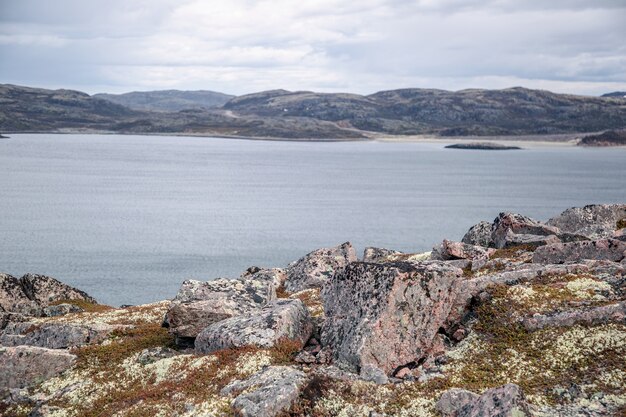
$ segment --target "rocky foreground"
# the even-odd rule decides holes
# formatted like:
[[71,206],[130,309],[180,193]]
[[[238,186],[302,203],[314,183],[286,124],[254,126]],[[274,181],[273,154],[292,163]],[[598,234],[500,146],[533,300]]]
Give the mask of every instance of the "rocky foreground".
[[626,205],[596,205],[570,209],[544,223],[518,214],[502,213],[492,222],[482,222],[472,227],[460,242],[445,240],[427,253],[414,254],[369,247],[359,261],[350,243],[315,251],[284,268],[249,268],[239,278],[184,282],[174,300],[118,309],[97,304],[93,298],[52,278],[30,274],[20,278],[0,274],[0,414],[6,416],[402,416],[624,416],[626,412]]

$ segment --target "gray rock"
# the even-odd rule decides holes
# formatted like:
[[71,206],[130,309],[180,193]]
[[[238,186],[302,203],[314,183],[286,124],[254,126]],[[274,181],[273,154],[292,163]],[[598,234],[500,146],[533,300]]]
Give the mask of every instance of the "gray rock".
[[394,371],[428,357],[436,343],[435,336],[447,318],[455,298],[454,284],[462,275],[462,270],[441,262],[408,263],[402,262],[379,264],[357,262],[349,265],[341,272],[336,274],[323,289],[322,294],[326,316],[322,331],[322,344],[332,349],[335,364],[349,371],[359,373],[367,366],[380,369],[386,375],[393,376]]
[[243,381],[234,381],[222,389],[221,395],[237,395],[231,404],[235,412],[244,417],[274,417],[289,409],[298,397],[301,390],[307,381],[307,377],[303,372],[287,366],[269,366],[258,373]]
[[72,313],[77,313],[82,312],[85,310],[73,304],[62,303],[64,304],[60,304],[44,307],[42,310],[42,315],[45,317],[54,317],[61,316]]
[[536,314],[523,320],[523,324],[527,331],[532,331],[540,330],[545,327],[570,327],[576,324],[595,325],[603,324],[609,322],[626,323],[626,302],[619,302],[619,303],[584,309],[579,309],[557,313],[550,315]]
[[586,259],[597,260],[607,260],[619,262],[626,257],[626,242],[610,239],[601,239],[603,240],[573,242],[569,243],[552,244],[540,247],[535,251],[532,259],[533,263],[546,264],[558,264],[568,262],[574,262]]
[[516,234],[508,230],[503,240],[504,244],[503,248],[509,248],[523,245],[528,246],[532,248],[536,248],[542,246],[550,244],[561,243],[561,240],[555,235],[545,235],[523,234]]
[[0,274],[0,311],[9,312],[13,312],[26,315],[39,315],[41,308],[35,301],[29,299],[23,288],[19,279],[7,274]]
[[7,394],[6,390],[13,388],[23,388],[40,382],[58,375],[73,366],[77,357],[64,350],[54,350],[28,346],[6,347],[0,347],[0,396]]
[[285,288],[288,292],[292,293],[311,288],[321,288],[336,271],[340,270],[350,263],[357,261],[356,252],[349,241],[336,247],[318,249],[308,254],[287,268],[287,279],[285,282]]
[[21,284],[25,292],[29,299],[33,300],[42,306],[46,306],[53,302],[65,300],[80,300],[95,304],[97,301],[86,293],[63,283],[54,278],[42,275],[32,274],[27,274],[20,278]]
[[146,365],[157,362],[157,361],[179,355],[179,352],[173,349],[165,347],[157,347],[145,349],[141,351],[137,359],[138,364]]
[[262,347],[271,347],[281,340],[293,340],[299,342],[303,347],[311,335],[313,326],[308,310],[300,299],[279,299],[266,306],[261,310],[223,320],[208,326],[199,334],[195,341],[195,350],[200,353],[210,353],[221,349],[241,347],[251,345]]
[[24,322],[9,322],[0,335],[0,345],[7,346],[16,346],[25,345],[53,349],[62,349],[90,344],[98,343],[102,341],[114,330],[123,327],[99,323],[95,323],[80,325],[57,323],[36,324],[31,322],[26,321]]
[[503,248],[511,245],[510,240],[512,236],[518,234],[542,236],[558,235],[560,231],[557,227],[550,226],[526,216],[513,213],[500,213],[498,217],[494,220],[492,227],[491,238],[496,248]]
[[488,247],[492,246],[492,242],[491,235],[492,224],[486,221],[482,221],[477,224],[471,227],[466,234],[462,238],[461,242],[473,245],[479,246]]
[[399,251],[382,248],[372,247],[366,247],[364,251],[363,258],[363,262],[370,262],[375,263],[388,261],[390,256],[397,255],[402,255],[403,253]]
[[474,393],[473,392],[458,388],[453,388],[444,392],[435,405],[435,409],[440,412],[443,417],[454,417],[458,410],[459,410],[465,406],[474,402],[479,398],[479,395]]
[[576,207],[568,209],[559,215],[548,220],[547,224],[551,226],[558,227],[561,231],[585,236],[591,239],[595,239],[610,238],[616,230],[617,222],[622,219],[626,219],[626,204],[615,204],[611,205],[604,204],[600,205],[590,205],[580,208]]
[[484,259],[488,259],[490,255],[494,253],[495,249],[490,249],[480,246],[459,242],[455,242],[447,240],[444,240],[439,250],[439,254],[443,260],[463,260]]
[[256,270],[252,271],[250,269],[242,275],[242,279],[249,279],[259,281],[269,282],[273,284],[276,289],[282,286],[287,278],[287,274],[285,269],[281,268],[256,268]]
[[500,387],[487,390],[478,398],[474,401],[465,405],[458,410],[455,417],[531,417],[529,407],[521,390],[516,384],[507,384]]
[[176,297],[172,302],[166,315],[164,324],[176,338],[178,344],[182,346],[193,346],[193,341],[202,330],[213,323],[253,311],[257,311],[276,298],[276,289],[272,282],[267,280],[257,280],[249,278],[243,278],[235,280],[222,279],[206,282],[191,280],[184,281]]

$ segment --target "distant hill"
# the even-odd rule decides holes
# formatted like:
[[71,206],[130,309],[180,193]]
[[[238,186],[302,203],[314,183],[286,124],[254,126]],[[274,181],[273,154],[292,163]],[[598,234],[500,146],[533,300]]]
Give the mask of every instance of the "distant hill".
[[626,98],[626,92],[621,91],[617,91],[615,92],[607,93],[602,95],[602,97],[611,97],[622,98]]
[[[71,90],[51,90],[0,84],[0,132],[14,132],[105,131],[109,132],[217,135],[248,137],[306,139],[348,139],[387,135],[428,134],[446,136],[524,135],[593,132],[626,128],[626,101],[613,98],[566,95],[522,88],[498,90],[464,90],[456,92],[427,89],[408,89],[384,91],[365,96],[355,94],[276,90],[261,92],[232,98],[221,107],[188,109],[177,111],[160,111],[135,109],[102,98]],[[131,93],[114,97],[136,97]]]
[[609,147],[607,146],[626,146],[626,130],[610,130],[600,134],[587,136],[581,139],[578,144],[580,146]]
[[167,112],[191,109],[207,109],[220,107],[234,97],[234,96],[217,92],[200,90],[198,91],[160,90],[162,91],[131,92],[122,94],[95,94],[93,97],[107,100],[127,107],[135,110],[152,111],[165,111]]

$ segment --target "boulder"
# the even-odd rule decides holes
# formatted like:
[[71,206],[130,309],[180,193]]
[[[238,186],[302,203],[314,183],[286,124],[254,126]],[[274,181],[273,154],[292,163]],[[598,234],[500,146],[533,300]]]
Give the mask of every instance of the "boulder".
[[62,349],[90,344],[101,343],[113,330],[123,327],[99,323],[93,323],[81,325],[58,323],[48,323],[40,324],[27,321],[12,321],[5,327],[0,335],[0,345],[7,346],[16,346],[25,345],[53,349]]
[[462,270],[442,262],[427,262],[419,263],[399,262],[380,264],[357,262],[349,265],[330,280],[322,292],[326,317],[322,330],[322,344],[332,349],[334,362],[338,366],[352,372],[373,374],[376,368],[386,375],[393,376],[396,370],[406,366],[411,367],[427,357],[436,344],[435,336],[448,317],[454,298],[454,283],[462,277]]
[[461,242],[468,244],[477,246],[490,247],[493,243],[491,238],[491,234],[492,224],[486,221],[482,221],[477,224],[471,227],[466,234],[462,238]]
[[20,282],[28,298],[36,302],[42,306],[46,306],[54,302],[64,300],[80,300],[95,304],[97,301],[86,293],[59,281],[54,278],[42,275],[32,274],[27,274],[20,278]]
[[284,283],[287,278],[287,274],[285,269],[281,268],[265,268],[251,267],[240,277],[243,279],[249,279],[259,281],[265,281],[271,283],[277,289],[281,287]]
[[40,315],[40,307],[37,303],[30,299],[29,299],[24,290],[19,279],[7,274],[0,274],[0,311],[13,312],[26,315]]
[[453,415],[456,417],[531,417],[529,407],[521,390],[516,384],[507,384],[500,387],[487,390],[475,400],[464,405]]
[[232,317],[259,310],[268,303],[276,298],[276,288],[271,281],[245,278],[234,280],[222,279],[206,282],[191,280],[184,281],[177,295],[170,305],[165,317],[164,324],[176,338],[177,343],[181,346],[193,346],[194,339],[203,329],[212,324]]
[[619,262],[626,257],[626,242],[610,239],[601,239],[601,240],[564,243],[553,244],[540,247],[535,251],[532,260],[533,263],[546,264],[558,264],[568,262],[573,262],[586,259],[597,260],[606,260]]
[[18,346],[16,347],[0,347],[0,397],[7,392],[3,390],[14,388],[22,388],[45,380],[54,377],[73,366],[77,357],[64,350],[54,350],[36,347],[26,346]]
[[609,322],[626,323],[626,302],[619,302],[619,303],[584,309],[577,309],[569,311],[560,312],[550,315],[536,314],[523,320],[523,326],[529,331],[534,331],[542,329],[546,327],[570,327],[579,324],[591,326],[602,324]]
[[350,263],[357,261],[356,252],[349,241],[336,247],[318,249],[308,254],[299,260],[292,264],[287,269],[287,278],[285,282],[285,288],[288,292],[292,293],[311,288],[321,288],[334,273],[343,268]]
[[444,417],[453,417],[457,412],[465,406],[474,402],[479,398],[479,395],[467,390],[457,388],[453,388],[444,392],[436,403],[435,408]]
[[363,254],[363,262],[368,262],[375,263],[388,261],[390,256],[400,255],[404,254],[402,252],[394,250],[382,248],[372,247],[366,247]]
[[504,244],[503,248],[511,248],[521,246],[525,247],[529,247],[531,250],[538,247],[550,244],[561,243],[561,239],[555,235],[547,235],[521,234],[516,234],[509,230],[503,240]]
[[453,260],[466,259],[470,260],[477,259],[487,259],[496,250],[460,242],[455,242],[447,240],[444,240],[439,253],[443,260]]
[[306,374],[289,366],[269,366],[244,381],[237,380],[224,387],[221,392],[222,395],[236,395],[231,405],[237,415],[244,417],[274,417],[288,410],[297,399],[307,380]]
[[313,326],[311,318],[305,305],[298,299],[277,299],[260,310],[234,317],[209,325],[198,335],[195,341],[195,350],[200,353],[210,353],[221,349],[241,347],[251,345],[262,347],[271,347],[281,340],[289,340],[296,341],[303,346],[311,335]]
[[626,218],[626,204],[601,204],[599,205],[588,205],[582,208],[576,207],[567,209],[559,215],[548,220],[547,224],[551,226],[558,227],[561,231],[585,236],[591,239],[595,239],[610,238],[617,228],[618,221]]
[[493,243],[496,248],[504,248],[518,243],[511,242],[511,237],[517,234],[541,236],[558,235],[560,230],[556,227],[547,225],[531,218],[519,214],[511,213],[500,213],[498,217],[494,220],[492,227],[491,236]]
[[42,309],[42,315],[45,317],[56,317],[61,316],[72,313],[76,313],[83,312],[83,309],[73,304],[64,303],[56,305],[47,306]]

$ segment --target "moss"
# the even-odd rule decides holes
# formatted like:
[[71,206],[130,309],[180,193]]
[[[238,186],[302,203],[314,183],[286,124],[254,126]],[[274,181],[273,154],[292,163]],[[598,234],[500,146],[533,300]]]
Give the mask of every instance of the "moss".
[[113,309],[113,307],[106,305],[94,303],[89,302],[84,300],[70,299],[63,299],[65,300],[60,300],[50,303],[50,305],[71,304],[76,306],[80,308],[86,312],[96,312],[96,313],[108,311]]

